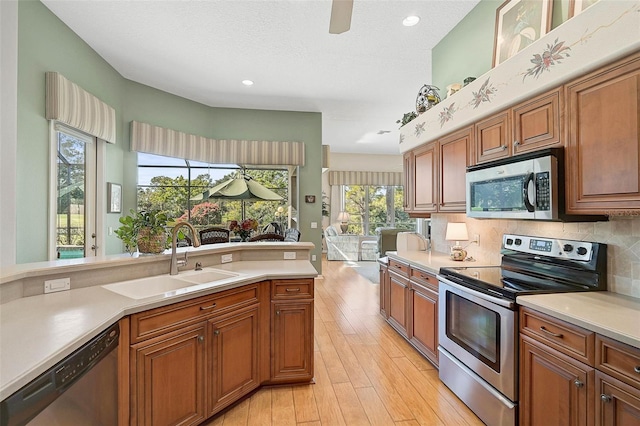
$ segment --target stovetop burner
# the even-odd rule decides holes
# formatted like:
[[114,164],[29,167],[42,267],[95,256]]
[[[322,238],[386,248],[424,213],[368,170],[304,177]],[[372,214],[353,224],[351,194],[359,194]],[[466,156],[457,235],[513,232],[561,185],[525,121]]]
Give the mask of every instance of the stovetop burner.
[[520,295],[546,293],[602,290],[606,290],[606,244],[535,237],[507,234],[503,236],[502,262],[501,266],[457,267],[444,267],[439,270],[441,276],[466,287],[498,297],[514,300]]

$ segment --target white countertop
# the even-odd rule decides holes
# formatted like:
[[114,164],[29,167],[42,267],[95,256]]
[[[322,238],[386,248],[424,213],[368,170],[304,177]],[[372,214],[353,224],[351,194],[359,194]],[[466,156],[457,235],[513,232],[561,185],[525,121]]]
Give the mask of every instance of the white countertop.
[[640,299],[609,292],[581,292],[579,293],[562,293],[521,296],[517,297],[517,304],[530,308],[582,327],[640,349]]
[[98,286],[22,298],[0,305],[0,400],[3,400],[87,342],[93,337],[126,315],[200,296],[217,292],[249,283],[276,278],[311,278],[319,275],[309,260],[282,260],[278,261],[241,261],[215,266],[215,268],[239,273],[238,278],[223,285],[214,285],[186,294],[169,293],[136,300],[118,294]]
[[437,275],[441,267],[466,267],[491,266],[484,263],[473,261],[453,261],[448,254],[428,251],[398,251],[396,252],[387,252],[388,257],[397,259],[404,262],[417,267],[420,267]]

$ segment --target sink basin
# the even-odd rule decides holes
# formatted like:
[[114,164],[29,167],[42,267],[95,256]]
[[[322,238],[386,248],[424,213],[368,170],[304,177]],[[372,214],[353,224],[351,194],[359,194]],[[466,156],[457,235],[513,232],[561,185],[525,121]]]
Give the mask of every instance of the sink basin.
[[235,273],[206,268],[200,271],[192,271],[186,272],[176,275],[165,275],[155,276],[133,280],[111,284],[101,286],[108,290],[133,299],[141,299],[164,294],[169,295],[182,294],[202,289],[208,287],[212,284],[228,279],[237,277],[239,274]]
[[237,277],[239,274],[237,273],[213,269],[205,268],[200,271],[193,271],[181,273],[176,276],[179,279],[193,283],[202,284],[214,282],[226,279],[233,278]]

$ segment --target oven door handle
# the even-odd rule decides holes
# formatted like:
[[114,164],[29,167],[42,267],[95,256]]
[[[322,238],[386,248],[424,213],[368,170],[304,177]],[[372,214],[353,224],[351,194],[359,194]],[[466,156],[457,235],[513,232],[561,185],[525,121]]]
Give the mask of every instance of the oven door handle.
[[466,293],[481,299],[498,305],[507,308],[511,310],[515,310],[516,305],[513,301],[506,299],[495,297],[478,291],[460,284],[451,281],[450,279],[442,277],[441,275],[437,275],[438,280],[447,285],[462,292],[466,292]]

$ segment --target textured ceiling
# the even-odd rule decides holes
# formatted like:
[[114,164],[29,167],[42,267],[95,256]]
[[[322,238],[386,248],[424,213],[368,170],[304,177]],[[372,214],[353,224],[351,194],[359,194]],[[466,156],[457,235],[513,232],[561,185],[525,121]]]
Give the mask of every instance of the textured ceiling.
[[[323,144],[330,144],[332,152],[398,154],[398,125],[394,122],[415,108],[415,96],[422,85],[431,82],[431,50],[480,0],[435,1],[355,0],[351,30],[339,35],[328,34],[331,0],[185,0],[179,1],[157,0],[41,0],[45,5],[120,73],[128,79],[211,106],[221,107],[322,112]],[[412,14],[420,16],[421,22],[413,27],[402,27],[401,20]],[[253,80],[256,84],[249,88],[240,83],[245,79]]]

